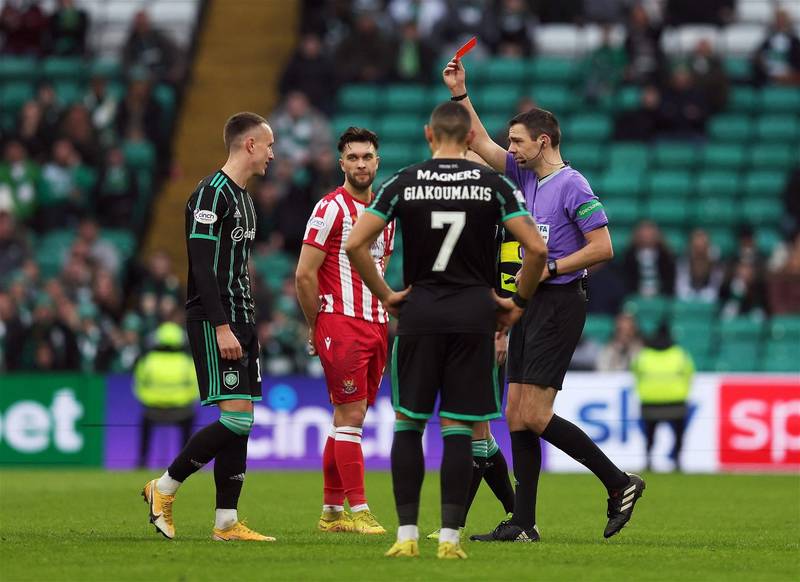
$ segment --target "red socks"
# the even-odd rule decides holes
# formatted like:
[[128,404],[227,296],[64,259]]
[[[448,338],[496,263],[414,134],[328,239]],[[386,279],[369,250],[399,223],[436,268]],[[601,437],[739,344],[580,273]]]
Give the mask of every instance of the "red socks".
[[357,511],[362,510],[361,506],[365,506],[367,502],[365,494],[364,477],[364,461],[361,447],[362,427],[343,426],[335,428],[335,460],[341,485],[352,510]]
[[335,443],[336,429],[332,426],[323,453],[324,500],[323,501],[324,505],[337,506],[343,506],[345,498],[345,494],[344,490],[337,466],[335,455]]

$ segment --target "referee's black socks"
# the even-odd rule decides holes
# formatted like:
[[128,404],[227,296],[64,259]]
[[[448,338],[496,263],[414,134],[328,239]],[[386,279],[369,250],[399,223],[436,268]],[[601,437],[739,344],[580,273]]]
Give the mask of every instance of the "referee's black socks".
[[463,525],[465,514],[465,506],[472,478],[472,428],[462,425],[448,425],[441,428],[444,443],[440,477],[441,493],[442,528],[457,530]]
[[609,491],[617,490],[626,486],[629,481],[629,477],[617,467],[581,429],[572,423],[554,414],[547,426],[540,436],[588,468],[600,479]]
[[528,430],[511,432],[513,466],[516,483],[512,523],[527,531],[536,524],[536,503],[541,465],[541,449],[539,436]]
[[395,430],[391,454],[391,468],[394,494],[399,523],[400,526],[411,525],[416,526],[418,521],[420,493],[424,477],[424,460],[422,444],[422,437],[424,429],[424,424],[408,420],[397,420],[395,424]]

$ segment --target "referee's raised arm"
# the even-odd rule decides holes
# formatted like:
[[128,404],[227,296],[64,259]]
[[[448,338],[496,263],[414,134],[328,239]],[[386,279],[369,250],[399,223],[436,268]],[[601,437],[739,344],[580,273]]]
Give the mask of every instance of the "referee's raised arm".
[[476,153],[495,170],[501,173],[505,173],[506,157],[507,151],[492,140],[482,123],[467,93],[466,84],[466,72],[460,59],[452,59],[443,70],[443,81],[450,91],[452,96],[452,100],[460,103],[466,108],[470,115],[472,129],[475,135],[469,145],[470,149]]

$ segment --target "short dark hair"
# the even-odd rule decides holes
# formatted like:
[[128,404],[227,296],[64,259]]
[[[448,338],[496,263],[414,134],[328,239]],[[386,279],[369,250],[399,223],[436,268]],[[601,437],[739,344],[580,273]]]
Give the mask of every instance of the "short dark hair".
[[338,151],[342,153],[347,145],[351,143],[357,143],[368,142],[372,144],[377,151],[379,147],[379,142],[377,134],[368,129],[354,126],[350,126],[340,136],[337,147]]
[[561,133],[558,121],[554,114],[549,111],[535,107],[527,111],[517,115],[509,121],[509,128],[514,125],[521,124],[525,126],[533,139],[543,134],[549,137],[553,146],[559,146],[561,138]]
[[240,112],[231,116],[225,123],[223,133],[223,137],[226,148],[229,152],[234,141],[244,133],[254,127],[264,124],[268,124],[265,118],[255,113],[249,112]]
[[429,124],[434,135],[438,139],[442,139],[450,141],[464,142],[471,128],[471,120],[469,112],[461,104],[451,101],[447,101],[437,106],[433,111],[431,115]]

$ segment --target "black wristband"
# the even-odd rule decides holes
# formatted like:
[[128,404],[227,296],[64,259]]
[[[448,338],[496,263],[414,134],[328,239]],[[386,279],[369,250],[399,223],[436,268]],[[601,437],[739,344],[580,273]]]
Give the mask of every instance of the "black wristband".
[[464,93],[464,94],[456,96],[452,96],[451,99],[451,101],[460,101],[468,97],[468,93]]
[[558,272],[556,260],[552,260],[547,262],[547,267],[550,277],[556,277],[558,274]]
[[524,309],[527,307],[528,301],[520,296],[518,293],[514,293],[511,298],[515,305],[517,305],[519,308]]

